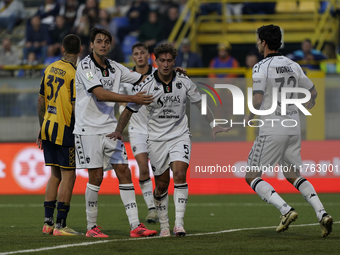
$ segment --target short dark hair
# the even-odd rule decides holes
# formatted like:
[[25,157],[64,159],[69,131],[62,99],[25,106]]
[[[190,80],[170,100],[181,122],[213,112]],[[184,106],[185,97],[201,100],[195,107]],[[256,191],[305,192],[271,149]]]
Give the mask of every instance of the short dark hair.
[[132,47],[132,51],[136,48],[142,47],[143,48],[148,51],[148,47],[145,43],[139,42],[135,43]]
[[92,28],[90,32],[90,42],[93,43],[94,43],[95,38],[97,34],[103,34],[107,36],[109,39],[111,43],[112,41],[112,36],[108,30],[100,28],[95,28],[97,27],[93,28]]
[[81,49],[81,41],[79,37],[77,35],[73,34],[68,34],[70,35],[67,35],[63,38],[62,45],[65,50],[65,53],[68,54],[79,54],[79,53]]
[[271,25],[263,26],[259,28],[258,27],[257,33],[260,40],[262,41],[264,40],[268,46],[269,49],[277,51],[280,47],[282,43],[281,42],[282,36],[281,31],[279,26],[276,26],[272,24]]
[[163,44],[159,44],[154,50],[155,57],[157,60],[160,55],[170,53],[172,55],[173,59],[175,59],[178,53],[177,49],[175,47],[168,43],[161,43]]

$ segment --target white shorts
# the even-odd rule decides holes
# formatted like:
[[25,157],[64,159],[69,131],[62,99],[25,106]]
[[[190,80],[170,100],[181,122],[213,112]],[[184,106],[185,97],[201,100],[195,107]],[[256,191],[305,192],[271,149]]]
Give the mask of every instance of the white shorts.
[[189,164],[191,152],[191,141],[189,135],[184,135],[181,137],[177,138],[167,141],[159,141],[161,142],[153,141],[148,141],[148,156],[150,160],[151,166],[154,176],[158,176],[163,174],[170,166],[170,163],[176,161],[182,161]]
[[134,156],[135,156],[141,153],[147,153],[147,142],[148,134],[137,133],[133,132],[129,132],[129,139],[131,146],[132,151]]
[[124,144],[121,140],[114,140],[105,136],[108,134],[101,134],[99,135],[75,135],[76,162],[76,168],[85,168],[89,169],[102,167],[106,170],[112,169],[112,164],[128,164],[128,160]]
[[295,166],[296,170],[302,165],[301,154],[300,156],[301,142],[301,135],[267,135],[265,136],[258,136],[254,142],[253,146],[249,154],[248,159],[247,165],[250,166],[260,167],[265,166],[271,166],[275,167],[278,163],[280,167],[281,166],[286,166],[291,167],[293,171]]

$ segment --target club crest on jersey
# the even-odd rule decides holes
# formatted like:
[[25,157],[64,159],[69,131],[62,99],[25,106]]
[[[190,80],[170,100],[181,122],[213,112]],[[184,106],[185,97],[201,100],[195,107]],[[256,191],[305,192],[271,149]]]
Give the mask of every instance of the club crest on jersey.
[[176,86],[178,89],[181,89],[182,85],[179,81],[178,83],[177,81]]
[[92,80],[94,77],[92,73],[93,72],[86,72],[86,76],[88,80]]
[[106,77],[108,76],[108,71],[107,70],[103,70],[103,76]]
[[172,93],[172,84],[171,83],[168,85],[163,84],[164,92],[167,93]]

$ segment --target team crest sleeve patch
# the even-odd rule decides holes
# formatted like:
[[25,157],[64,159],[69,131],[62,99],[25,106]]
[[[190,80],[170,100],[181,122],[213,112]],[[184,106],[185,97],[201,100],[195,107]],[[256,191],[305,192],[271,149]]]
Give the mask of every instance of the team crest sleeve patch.
[[93,74],[91,73],[93,72],[86,72],[87,79],[90,80],[94,78]]

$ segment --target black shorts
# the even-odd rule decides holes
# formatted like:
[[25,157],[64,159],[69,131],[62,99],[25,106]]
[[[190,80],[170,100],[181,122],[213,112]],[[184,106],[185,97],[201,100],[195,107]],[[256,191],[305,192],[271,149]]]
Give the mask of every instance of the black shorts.
[[75,148],[73,147],[67,147],[59,145],[57,145],[49,141],[43,140],[43,149],[45,161],[45,165],[48,166],[55,166],[71,170],[74,170],[76,166],[75,161]]

